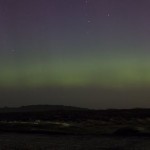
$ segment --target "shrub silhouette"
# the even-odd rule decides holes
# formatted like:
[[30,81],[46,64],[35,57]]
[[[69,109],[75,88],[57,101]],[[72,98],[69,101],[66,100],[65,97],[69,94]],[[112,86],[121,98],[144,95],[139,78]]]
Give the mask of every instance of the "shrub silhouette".
[[116,135],[136,135],[140,134],[140,131],[138,129],[131,127],[125,127],[117,129],[114,133]]

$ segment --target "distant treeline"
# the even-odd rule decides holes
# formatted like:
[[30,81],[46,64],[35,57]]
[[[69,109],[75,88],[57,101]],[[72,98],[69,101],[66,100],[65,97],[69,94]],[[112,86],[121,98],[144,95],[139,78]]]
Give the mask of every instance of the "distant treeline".
[[142,119],[150,117],[150,109],[118,109],[98,110],[94,110],[75,107],[65,106],[60,106],[54,105],[56,106],[48,105],[41,105],[43,106],[37,105],[39,106],[25,106],[17,108],[1,108],[0,111],[0,121],[12,121],[16,120],[21,121],[31,121],[35,120],[54,121],[77,121],[96,120],[109,121],[107,120],[114,119],[120,120],[124,119],[126,120],[135,119]]

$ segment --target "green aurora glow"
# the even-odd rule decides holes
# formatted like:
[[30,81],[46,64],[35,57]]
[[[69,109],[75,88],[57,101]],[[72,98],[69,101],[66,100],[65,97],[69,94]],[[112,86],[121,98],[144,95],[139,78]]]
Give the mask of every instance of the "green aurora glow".
[[139,58],[130,56],[126,57],[98,57],[94,57],[74,58],[67,59],[63,58],[45,59],[39,61],[40,58],[38,59],[29,58],[25,60],[20,61],[19,63],[10,61],[6,63],[3,62],[1,68],[0,80],[0,84],[2,87],[13,86],[29,87],[52,86],[89,86],[93,85],[100,86],[121,87],[133,85],[137,86],[150,85],[150,70],[149,68],[150,60],[145,58]]

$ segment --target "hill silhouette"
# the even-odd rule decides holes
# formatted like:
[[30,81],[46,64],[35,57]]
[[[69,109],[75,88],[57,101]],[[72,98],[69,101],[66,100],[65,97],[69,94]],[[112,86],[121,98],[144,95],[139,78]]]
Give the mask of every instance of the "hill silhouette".
[[26,105],[28,106],[13,107],[6,107],[0,108],[0,112],[39,112],[43,111],[41,112],[46,111],[66,111],[64,110],[68,111],[71,110],[69,111],[88,110],[87,108],[83,108],[71,106],[57,105]]
[[150,136],[150,131],[149,127],[150,123],[150,109],[144,109],[139,108],[133,109],[112,109],[100,110],[83,108],[70,106],[58,105],[27,105],[29,106],[13,107],[6,107],[0,108],[0,132],[14,132],[37,133],[72,134],[102,134],[122,135],[146,135]]

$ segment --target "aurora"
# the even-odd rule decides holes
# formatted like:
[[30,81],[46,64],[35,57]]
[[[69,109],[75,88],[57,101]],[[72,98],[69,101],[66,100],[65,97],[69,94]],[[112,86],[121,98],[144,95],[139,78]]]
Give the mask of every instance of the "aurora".
[[90,86],[94,85],[99,86],[122,87],[131,85],[134,86],[142,86],[150,84],[150,79],[149,60],[145,58],[121,57],[117,58],[113,57],[105,57],[100,58],[96,57],[90,58],[71,58],[73,59],[60,58],[48,60],[44,60],[41,62],[34,60],[28,58],[28,62],[22,61],[25,63],[8,63],[7,65],[3,65],[1,68],[0,80],[1,86],[25,86],[29,87],[40,86],[55,86],[53,85],[62,86]]
[[150,106],[149,102],[150,94],[150,41],[150,16],[149,1],[145,0],[140,1],[132,0],[114,0],[116,1],[108,0],[21,0],[1,0],[0,3],[0,91],[0,105],[4,106],[8,104],[14,106],[28,104],[57,104],[81,106],[86,107],[109,108],[146,107]]

